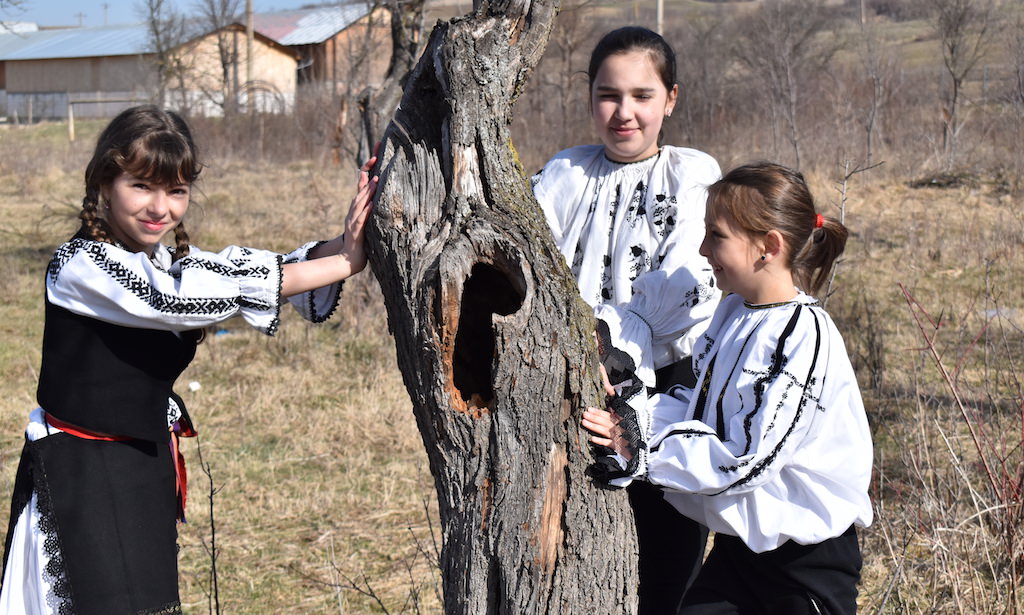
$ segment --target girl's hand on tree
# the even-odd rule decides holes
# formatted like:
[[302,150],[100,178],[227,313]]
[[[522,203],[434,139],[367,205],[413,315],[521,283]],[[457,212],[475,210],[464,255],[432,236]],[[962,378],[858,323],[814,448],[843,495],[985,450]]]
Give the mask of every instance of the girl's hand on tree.
[[368,172],[376,162],[377,158],[373,156],[360,169],[358,184],[358,191],[353,199],[345,221],[344,241],[340,254],[349,261],[352,275],[364,269],[367,261],[365,246],[365,226],[373,207],[373,202],[378,183],[379,177],[369,178]]
[[590,442],[596,445],[606,447],[611,449],[628,461],[633,457],[627,440],[624,436],[624,430],[620,427],[621,417],[613,411],[599,409],[591,407],[584,411],[580,425],[595,435],[590,438]]

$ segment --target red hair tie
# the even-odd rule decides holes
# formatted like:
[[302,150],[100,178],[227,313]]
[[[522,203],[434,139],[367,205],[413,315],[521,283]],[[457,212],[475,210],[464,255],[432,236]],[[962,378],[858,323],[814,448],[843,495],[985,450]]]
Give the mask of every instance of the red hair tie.
[[817,213],[815,215],[815,228],[819,228],[823,227],[824,222],[824,218],[821,214]]

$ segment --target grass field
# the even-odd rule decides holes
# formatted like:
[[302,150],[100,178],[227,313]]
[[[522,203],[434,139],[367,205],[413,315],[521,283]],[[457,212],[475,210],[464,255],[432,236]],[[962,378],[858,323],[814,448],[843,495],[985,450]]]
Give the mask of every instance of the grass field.
[[[191,469],[190,522],[180,529],[182,597],[190,614],[211,612],[211,541],[216,541],[219,604],[224,613],[312,613],[439,612],[435,511],[432,481],[394,356],[379,292],[372,277],[364,274],[346,284],[343,309],[326,325],[309,325],[288,311],[277,338],[264,337],[233,320],[207,338],[179,385],[200,428],[201,437],[184,445]],[[1019,486],[1022,431],[1018,365],[1024,357],[1024,288],[1021,283],[1024,220],[1016,197],[992,182],[950,189],[922,188],[856,175],[849,186],[844,214],[853,234],[829,301],[859,370],[876,439],[875,524],[862,534],[866,561],[861,597],[865,613],[883,604],[885,613],[1003,613],[1009,589],[1007,545],[1020,550],[1020,528],[1006,527],[1002,514],[1020,507],[1020,496],[1001,497],[983,472],[983,458],[1006,472],[995,482]],[[0,347],[0,491],[9,492],[19,453],[26,412],[32,407],[40,347],[42,274],[51,250],[72,233],[90,135],[70,145],[61,131],[47,125],[0,131],[0,219],[4,333]],[[231,243],[285,250],[309,238],[331,236],[338,231],[352,190],[353,170],[326,169],[299,162],[284,165],[236,160],[210,160],[190,225],[195,243],[214,250]],[[936,346],[968,408],[961,415],[928,355],[899,283],[942,324]],[[842,195],[830,177],[813,178],[822,209],[837,215]],[[964,415],[983,433],[981,449],[972,445]],[[212,489],[215,526],[208,521]]]
[[[892,614],[997,614],[1022,612],[1024,601],[1016,592],[1024,567],[1024,293],[1024,222],[1019,177],[1006,178],[1013,159],[991,172],[979,163],[948,187],[912,187],[935,160],[914,141],[894,139],[883,167],[842,180],[845,170],[822,163],[808,173],[822,213],[844,217],[852,234],[828,301],[857,369],[875,439],[874,524],[861,533],[865,560],[860,612]],[[341,311],[325,325],[310,325],[286,309],[278,336],[269,339],[232,320],[208,337],[178,384],[201,433],[183,445],[190,469],[189,523],[180,529],[182,598],[188,614],[219,612],[232,614],[369,613],[440,613],[436,506],[432,480],[395,357],[377,281],[368,272],[346,283]],[[69,144],[65,125],[0,126],[0,328],[0,495],[10,493],[27,413],[33,407],[42,331],[42,274],[54,248],[74,232],[82,195],[82,173],[101,123],[78,124],[77,141]],[[212,150],[188,224],[194,243],[212,251],[234,244],[286,251],[310,239],[337,235],[353,191],[355,171],[301,158],[282,162],[230,153],[223,145]],[[934,42],[921,37],[922,24],[893,25],[890,37],[904,42],[910,64],[936,61]],[[532,170],[553,152],[545,130],[515,136],[521,159]],[[752,140],[705,147],[726,164],[767,154],[751,146]],[[892,109],[894,122],[916,121],[924,111]],[[696,10],[699,2],[672,2],[678,11]],[[977,137],[968,151],[982,152],[989,142]],[[979,134],[994,131],[978,113]],[[6,528],[8,509],[0,504],[0,528]],[[211,578],[216,548],[217,595]],[[976,159],[1000,159],[994,150]]]

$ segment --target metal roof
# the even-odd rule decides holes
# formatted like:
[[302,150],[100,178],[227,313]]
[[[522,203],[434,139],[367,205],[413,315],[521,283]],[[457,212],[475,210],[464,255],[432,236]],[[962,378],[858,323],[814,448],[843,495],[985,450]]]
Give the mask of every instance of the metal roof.
[[254,14],[254,30],[283,45],[302,45],[323,43],[365,16],[368,12],[367,2],[359,2],[338,6]]
[[142,24],[43,30],[24,33],[8,33],[0,34],[0,61],[15,60],[32,60],[135,55],[150,53],[149,37],[146,26]]
[[[148,29],[144,23],[135,24],[41,30],[15,33],[0,31],[0,61],[58,59],[136,55],[152,53]],[[254,31],[283,46],[315,44],[324,42],[365,16],[368,11],[365,1],[337,6],[254,14]],[[198,24],[191,24],[194,30]]]

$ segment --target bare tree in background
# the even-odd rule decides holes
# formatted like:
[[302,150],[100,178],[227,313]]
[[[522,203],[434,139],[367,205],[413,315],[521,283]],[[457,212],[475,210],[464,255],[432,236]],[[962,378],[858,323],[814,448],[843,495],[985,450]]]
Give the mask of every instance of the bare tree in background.
[[241,80],[239,73],[240,69],[240,49],[239,32],[226,27],[237,22],[241,13],[239,0],[200,0],[195,4],[200,22],[204,31],[216,33],[216,44],[221,75],[218,81],[222,86],[222,90],[218,93],[219,103],[222,107],[225,117],[229,117],[237,113],[238,109]]
[[1014,162],[1016,177],[1020,178],[1024,169],[1024,153],[1022,153],[1022,144],[1024,144],[1024,15],[1018,14],[1010,27],[1006,28],[1003,40],[1011,74],[1005,99],[1013,110],[1016,130],[1015,147],[1015,154],[1011,158]]
[[[407,77],[415,65],[423,48],[425,0],[386,0],[378,4],[389,11],[391,40],[391,58],[381,85],[368,87],[356,97],[356,106],[361,124],[357,131],[356,162],[360,162],[368,157],[374,146],[381,138],[401,98]],[[351,99],[344,99],[343,103],[342,118],[339,123],[343,131],[347,123]]]
[[861,19],[859,53],[861,67],[868,84],[868,97],[860,122],[864,132],[865,156],[864,166],[869,167],[873,165],[876,151],[875,135],[880,131],[880,114],[893,96],[895,87],[893,75],[897,72],[895,64],[897,60],[894,56],[887,54],[881,49],[876,30],[868,20]]
[[604,401],[598,382],[593,319],[552,237],[512,148],[509,127],[513,102],[542,54],[558,7],[557,0],[495,0],[477,4],[474,14],[437,25],[419,61],[406,82],[401,103],[384,135],[377,205],[368,232],[370,263],[383,292],[398,359],[437,490],[443,544],[440,561],[447,615],[620,615],[635,612],[637,579],[635,530],[624,492],[598,489],[584,473],[591,457],[578,421],[583,407]]
[[167,102],[167,94],[173,80],[182,77],[183,68],[182,59],[172,52],[186,40],[184,17],[175,10],[170,0],[141,0],[136,10],[144,20],[148,29],[150,50],[154,55],[154,60],[157,76],[155,104],[164,107]]
[[[588,53],[597,36],[598,25],[587,13],[595,0],[571,0],[561,4],[558,16],[552,29],[546,52],[529,86],[523,102],[529,106],[529,116],[522,119],[532,125],[525,131],[545,142],[548,155],[562,148],[577,144],[584,138],[579,132],[589,129],[589,94],[587,84]],[[539,126],[549,126],[552,130],[541,130]]]
[[806,90],[809,80],[827,67],[838,48],[838,39],[828,36],[830,26],[833,22],[823,4],[817,0],[766,0],[759,8],[737,21],[738,28],[734,50],[737,58],[746,66],[754,80],[764,88],[762,100],[767,105],[773,131],[774,148],[777,154],[780,141],[784,138],[792,148],[795,167],[800,168],[803,159],[801,114],[805,105]]
[[946,170],[951,170],[956,164],[959,134],[963,124],[962,107],[965,81],[985,55],[995,32],[995,6],[992,0],[930,0],[932,9],[932,24],[941,46],[943,64],[949,77],[948,88],[943,93],[943,143],[944,163]]
[[727,77],[732,59],[728,53],[728,35],[723,11],[718,9],[700,13],[684,22],[679,33],[670,32],[668,37],[676,51],[680,90],[680,114],[684,122],[687,141],[704,144],[725,127],[724,112],[728,105],[727,86]]

